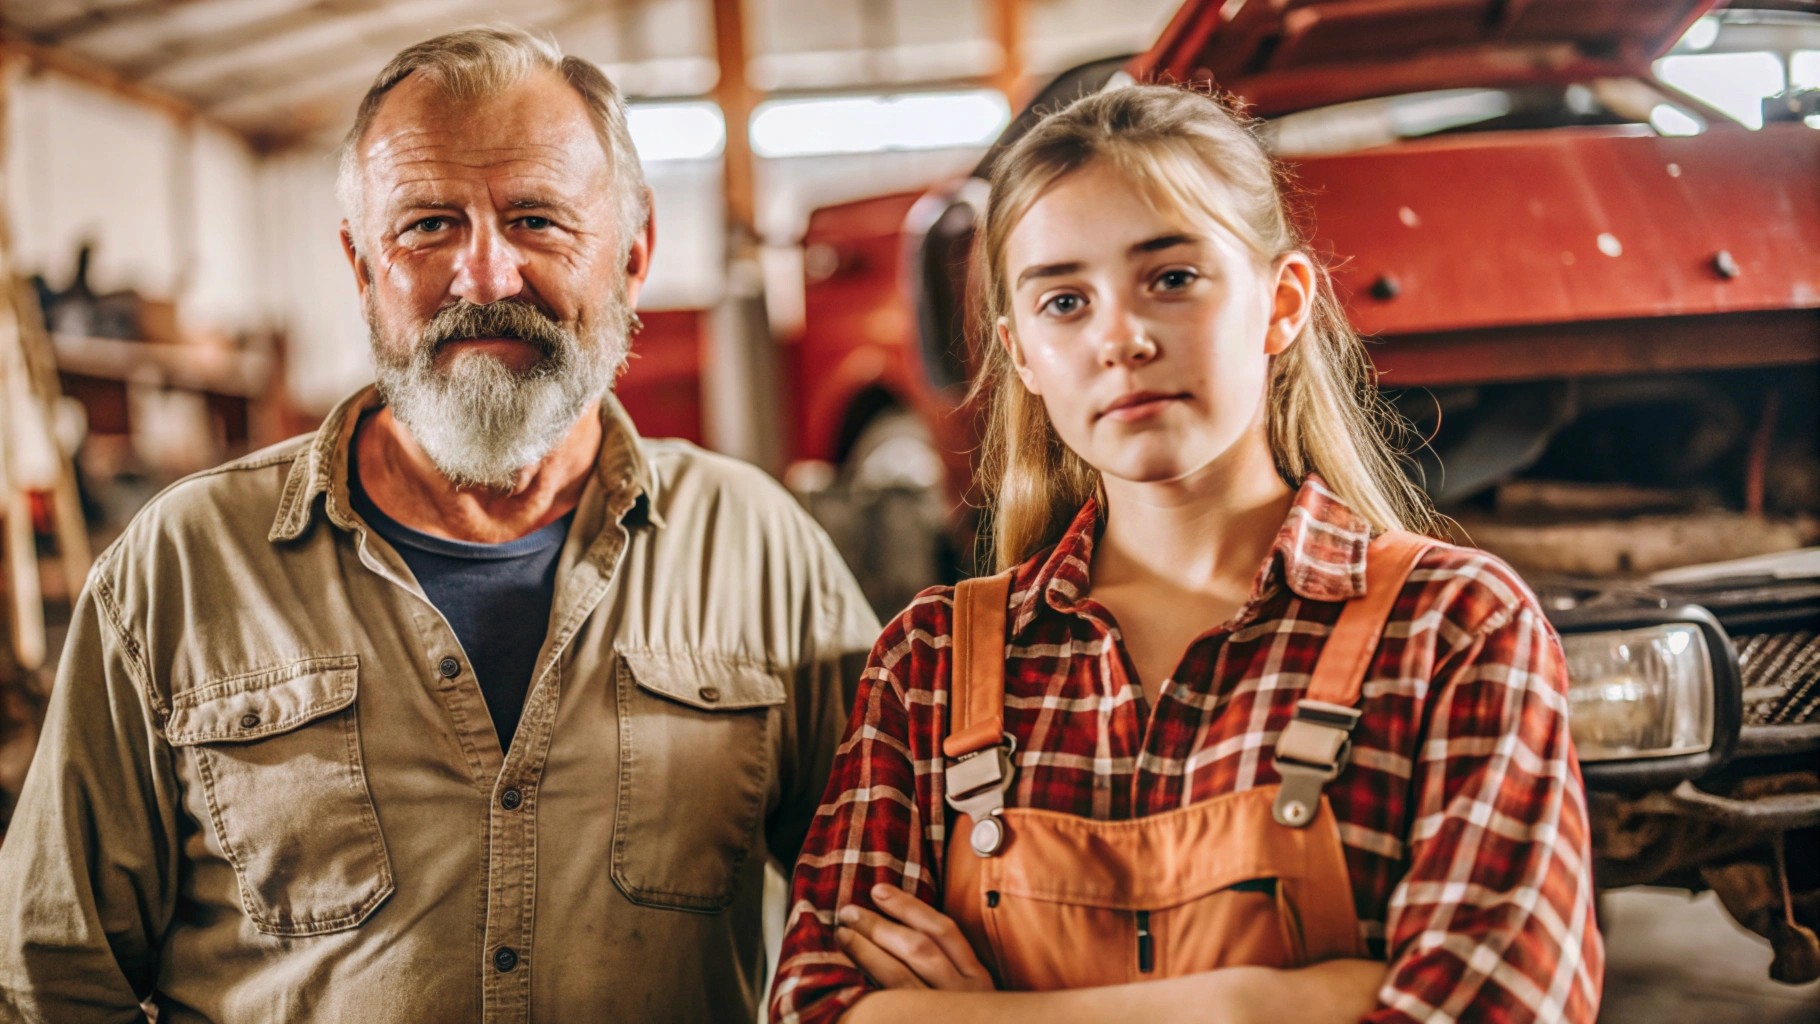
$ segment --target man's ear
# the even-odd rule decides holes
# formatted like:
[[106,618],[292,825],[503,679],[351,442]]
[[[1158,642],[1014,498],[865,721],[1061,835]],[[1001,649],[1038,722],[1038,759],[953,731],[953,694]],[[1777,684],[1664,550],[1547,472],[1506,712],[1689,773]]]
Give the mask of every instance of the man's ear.
[[345,218],[341,225],[339,234],[341,245],[355,276],[360,298],[364,304],[371,284],[370,268],[356,246],[352,235],[350,223]]
[[645,188],[645,205],[648,212],[643,225],[631,241],[626,253],[625,271],[627,283],[626,294],[628,305],[635,308],[641,291],[648,278],[655,241],[655,213],[653,197],[650,188]]
[[996,322],[996,333],[999,341],[1010,357],[1019,379],[1031,394],[1040,395],[1040,390],[1018,343],[1011,330],[1009,318],[1000,315]]
[[1267,332],[1265,350],[1268,355],[1280,355],[1298,338],[1311,317],[1316,293],[1316,272],[1312,260],[1304,253],[1295,250],[1281,257],[1276,261],[1270,325]]

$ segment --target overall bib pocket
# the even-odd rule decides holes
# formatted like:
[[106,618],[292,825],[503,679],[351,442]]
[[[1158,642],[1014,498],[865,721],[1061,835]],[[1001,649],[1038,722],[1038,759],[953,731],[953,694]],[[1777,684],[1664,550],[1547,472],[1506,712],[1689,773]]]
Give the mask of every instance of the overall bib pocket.
[[313,658],[218,680],[174,695],[165,734],[173,747],[186,751],[202,783],[215,835],[238,878],[243,906],[258,931],[277,936],[306,936],[351,929],[365,920],[394,890],[393,876],[363,769],[356,704],[358,657],[349,655]]

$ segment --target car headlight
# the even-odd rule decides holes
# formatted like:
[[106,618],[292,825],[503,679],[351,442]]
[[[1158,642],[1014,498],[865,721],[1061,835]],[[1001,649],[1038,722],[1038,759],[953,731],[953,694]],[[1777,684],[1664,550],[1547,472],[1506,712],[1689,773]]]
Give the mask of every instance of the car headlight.
[[1714,746],[1715,698],[1714,662],[1704,630],[1696,623],[1678,622],[1637,628],[1566,634],[1562,638],[1569,679],[1569,725],[1581,761],[1592,762],[1699,754]]

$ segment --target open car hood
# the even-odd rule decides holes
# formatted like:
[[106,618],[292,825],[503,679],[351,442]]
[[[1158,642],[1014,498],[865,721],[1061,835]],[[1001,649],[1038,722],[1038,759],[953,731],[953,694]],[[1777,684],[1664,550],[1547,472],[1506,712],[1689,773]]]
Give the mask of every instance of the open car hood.
[[1444,79],[1448,67],[1506,66],[1512,73],[1548,77],[1553,69],[1589,61],[1613,67],[1641,65],[1667,51],[1699,15],[1721,4],[1719,0],[1191,0],[1181,8],[1153,48],[1133,60],[1129,70],[1139,79],[1209,81],[1252,102],[1262,115],[1370,95],[1372,83],[1388,81],[1378,68],[1428,66],[1436,78]]

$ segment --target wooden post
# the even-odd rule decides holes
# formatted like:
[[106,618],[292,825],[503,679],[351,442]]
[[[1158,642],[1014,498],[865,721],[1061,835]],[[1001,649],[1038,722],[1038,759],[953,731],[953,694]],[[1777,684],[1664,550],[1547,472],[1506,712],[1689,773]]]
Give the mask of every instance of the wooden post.
[[783,430],[778,398],[782,391],[775,343],[770,335],[759,258],[754,159],[750,139],[750,119],[761,96],[748,82],[744,0],[714,0],[713,6],[719,74],[715,94],[726,124],[723,160],[726,226],[725,293],[711,316],[703,347],[704,435],[710,446],[776,473],[783,471]]
[[754,245],[757,237],[753,155],[751,147],[749,125],[758,97],[747,78],[747,49],[743,0],[713,0],[713,13],[719,73],[714,95],[724,117],[726,139],[723,153],[724,185],[729,234],[737,247]]
[[1023,39],[1027,0],[995,0],[991,9],[994,39],[1000,46],[1003,57],[1000,68],[991,78],[992,85],[1005,95],[1014,114],[1022,101],[1021,84],[1024,76]]

